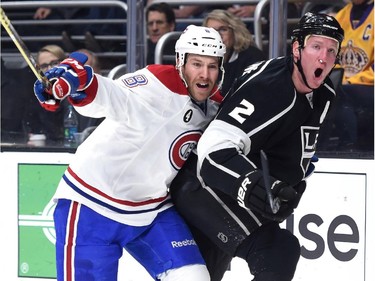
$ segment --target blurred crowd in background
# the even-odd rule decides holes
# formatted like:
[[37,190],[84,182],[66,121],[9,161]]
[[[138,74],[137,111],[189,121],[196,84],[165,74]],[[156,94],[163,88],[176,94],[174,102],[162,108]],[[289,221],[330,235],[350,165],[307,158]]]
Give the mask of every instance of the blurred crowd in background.
[[[374,145],[374,31],[373,0],[345,0],[333,3],[310,5],[308,11],[327,13],[336,17],[345,31],[345,37],[337,63],[338,76],[332,76],[338,97],[335,108],[331,113],[322,131],[319,150],[333,152],[351,152],[364,153],[373,157]],[[116,65],[126,65],[126,13],[122,8],[114,7],[60,7],[56,8],[42,7],[34,9],[27,8],[5,9],[10,19],[16,21],[29,20],[41,22],[53,20],[64,24],[52,24],[44,25],[22,24],[16,25],[17,31],[25,40],[26,45],[35,56],[43,72],[57,65],[72,52],[77,51],[85,52],[89,58],[87,64],[92,66],[96,73],[106,76]],[[155,49],[160,38],[169,32],[182,32],[189,23],[211,27],[219,32],[228,49],[224,62],[225,73],[222,94],[226,93],[235,79],[239,77],[247,65],[269,58],[267,49],[258,47],[254,40],[254,26],[253,19],[256,5],[220,5],[220,1],[215,5],[188,5],[172,6],[166,3],[155,3],[151,0],[143,2],[144,10],[144,27],[146,31],[145,64],[155,64]],[[64,139],[64,116],[68,106],[62,106],[58,114],[44,111],[39,105],[33,94],[33,84],[36,79],[24,61],[12,59],[18,54],[15,45],[9,40],[5,40],[8,36],[2,27],[1,37],[1,144],[33,146],[33,138],[41,135],[45,137],[44,145],[48,147],[61,147]],[[287,6],[288,19],[300,18],[306,9],[306,1],[294,1]],[[78,132],[90,131],[102,121],[79,116]],[[270,12],[268,7],[262,16],[265,20],[262,26],[262,34],[266,40],[269,34]],[[174,55],[174,42],[165,46],[164,51]],[[41,40],[26,40],[26,38],[40,36]],[[108,23],[94,24],[98,18]],[[288,35],[293,28],[293,24],[288,24]],[[175,64],[173,59],[165,63]],[[54,35],[57,39],[49,41]],[[113,40],[107,39],[108,34]]]

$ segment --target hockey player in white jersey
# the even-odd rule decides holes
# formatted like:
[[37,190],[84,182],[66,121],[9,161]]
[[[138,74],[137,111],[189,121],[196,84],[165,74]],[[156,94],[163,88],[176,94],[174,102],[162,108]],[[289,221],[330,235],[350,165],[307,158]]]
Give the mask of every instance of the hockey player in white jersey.
[[222,68],[225,46],[215,29],[190,25],[176,43],[176,66],[150,65],[138,71],[124,75],[115,81],[93,73],[89,66],[84,66],[86,56],[75,52],[58,66],[48,71],[46,75],[53,85],[49,91],[39,80],[35,82],[34,91],[41,105],[48,110],[56,110],[62,99],[67,98],[82,115],[93,117],[105,117],[105,119],[83,144],[79,146],[69,166],[61,179],[54,197],[57,203],[54,217],[56,236],[57,280],[117,280],[118,263],[124,247],[141,264],[155,280],[209,280],[209,274],[198,248],[188,228],[173,206],[168,191],[169,185],[195,146],[203,131],[217,111],[221,98],[216,80]]

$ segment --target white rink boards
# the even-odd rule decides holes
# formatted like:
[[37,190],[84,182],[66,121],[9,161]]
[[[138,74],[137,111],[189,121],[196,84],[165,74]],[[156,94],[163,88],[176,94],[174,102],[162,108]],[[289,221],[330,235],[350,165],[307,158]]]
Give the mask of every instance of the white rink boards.
[[[308,179],[308,187],[293,217],[284,222],[281,226],[292,231],[300,240],[302,252],[294,280],[313,281],[317,280],[364,281],[371,281],[375,279],[375,223],[375,160],[320,159],[316,166],[316,173]],[[1,184],[3,199],[0,208],[2,218],[0,238],[3,243],[0,253],[0,280],[29,280],[38,281],[53,280],[53,249],[54,230],[51,216],[53,209],[49,197],[53,191],[55,179],[69,162],[72,155],[67,153],[39,153],[1,152],[0,156]],[[148,281],[152,280],[138,263],[125,253],[120,263],[119,281]],[[236,258],[232,262],[230,271],[225,274],[223,281],[252,280],[251,276],[245,262]],[[48,271],[46,267],[52,268]]]

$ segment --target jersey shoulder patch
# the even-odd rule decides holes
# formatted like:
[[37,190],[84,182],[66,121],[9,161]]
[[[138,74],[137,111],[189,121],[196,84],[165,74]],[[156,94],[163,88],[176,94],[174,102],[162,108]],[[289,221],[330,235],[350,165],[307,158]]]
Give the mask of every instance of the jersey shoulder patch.
[[173,65],[148,65],[146,68],[164,85],[170,90],[175,93],[177,93],[183,95],[188,95],[188,93],[187,89],[181,79],[178,72]]

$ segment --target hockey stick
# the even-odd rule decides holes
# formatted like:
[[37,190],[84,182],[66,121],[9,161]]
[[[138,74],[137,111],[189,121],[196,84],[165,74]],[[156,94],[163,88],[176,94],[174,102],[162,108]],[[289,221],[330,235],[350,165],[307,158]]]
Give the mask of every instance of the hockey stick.
[[51,85],[49,81],[42,71],[34,58],[31,53],[25,45],[24,43],[17,32],[14,28],[4,11],[0,6],[0,20],[2,25],[7,32],[10,37],[25,60],[39,81],[41,81],[46,88],[49,89]]
[[265,186],[266,191],[270,206],[273,213],[275,214],[279,211],[280,205],[280,199],[278,198],[273,198],[273,195],[271,190],[270,175],[269,170],[268,159],[264,151],[262,149],[260,152],[261,160],[263,175]]

